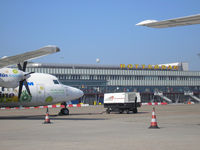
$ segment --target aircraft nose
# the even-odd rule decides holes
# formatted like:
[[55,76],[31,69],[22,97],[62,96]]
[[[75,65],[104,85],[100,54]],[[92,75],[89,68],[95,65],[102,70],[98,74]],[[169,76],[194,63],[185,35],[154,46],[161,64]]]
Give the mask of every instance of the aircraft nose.
[[65,86],[66,88],[67,97],[70,97],[71,99],[72,100],[81,98],[84,94],[83,91],[82,91],[79,89],[73,87]]
[[80,98],[84,95],[83,91],[79,90],[81,89],[74,88],[76,94],[75,94],[77,98]]

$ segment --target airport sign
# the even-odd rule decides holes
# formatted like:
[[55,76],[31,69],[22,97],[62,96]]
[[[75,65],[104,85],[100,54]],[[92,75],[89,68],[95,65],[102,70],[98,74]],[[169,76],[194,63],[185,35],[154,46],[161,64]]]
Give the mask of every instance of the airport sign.
[[132,65],[134,64],[127,64],[129,65],[121,64],[120,63],[120,68],[123,69],[142,69],[157,70],[177,70],[180,68],[176,65],[172,66],[173,65],[147,65],[141,64],[143,65],[136,64]]

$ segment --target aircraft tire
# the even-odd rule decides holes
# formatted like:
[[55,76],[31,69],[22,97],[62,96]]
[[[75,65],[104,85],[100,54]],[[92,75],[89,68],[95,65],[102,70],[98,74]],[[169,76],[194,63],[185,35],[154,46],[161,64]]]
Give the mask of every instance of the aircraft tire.
[[69,115],[69,111],[68,108],[62,108],[59,114],[62,115]]

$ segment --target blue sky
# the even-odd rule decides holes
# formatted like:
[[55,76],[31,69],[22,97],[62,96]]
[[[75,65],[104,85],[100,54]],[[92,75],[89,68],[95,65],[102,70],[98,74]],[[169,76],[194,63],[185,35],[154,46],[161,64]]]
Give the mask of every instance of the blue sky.
[[60,47],[61,52],[56,54],[51,55],[34,60],[40,62],[60,63],[73,64],[96,64],[96,58],[100,58],[100,64],[112,64],[116,65],[123,64],[157,64],[181,61],[184,62],[189,62],[191,70],[200,70],[200,59],[197,55],[200,51],[200,25],[196,25],[162,29],[157,29],[135,26],[136,23],[148,19],[162,20],[196,14],[200,14],[200,1],[198,0],[111,0],[22,0],[0,0],[0,46],[1,52],[0,56],[9,56],[36,49],[48,45],[56,45]]

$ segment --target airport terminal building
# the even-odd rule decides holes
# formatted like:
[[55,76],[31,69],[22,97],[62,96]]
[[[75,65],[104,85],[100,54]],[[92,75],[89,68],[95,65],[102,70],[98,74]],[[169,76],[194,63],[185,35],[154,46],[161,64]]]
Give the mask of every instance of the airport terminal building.
[[67,85],[76,87],[82,90],[85,94],[83,98],[79,101],[86,103],[92,104],[96,101],[99,102],[103,102],[103,94],[113,92],[140,92],[143,102],[158,102],[165,101],[170,103],[181,102],[185,102],[189,101],[200,102],[200,72],[193,71],[189,71],[188,67],[188,63],[176,63],[157,65],[119,64],[121,65],[88,65],[66,64],[35,63],[30,63],[27,68],[26,72],[31,72],[48,73],[56,76],[62,83]]

